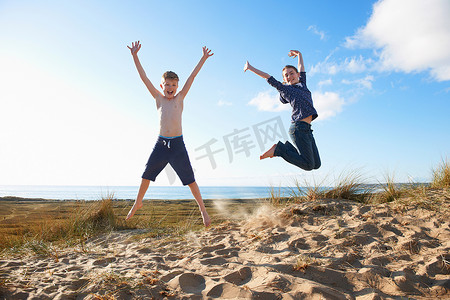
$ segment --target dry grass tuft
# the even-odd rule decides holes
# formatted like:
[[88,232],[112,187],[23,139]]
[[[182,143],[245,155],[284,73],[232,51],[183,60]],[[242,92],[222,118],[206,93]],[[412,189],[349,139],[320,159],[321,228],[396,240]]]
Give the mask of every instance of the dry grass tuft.
[[288,197],[282,196],[281,187],[280,187],[277,189],[273,188],[275,187],[270,187],[269,192],[268,204],[277,207],[284,206],[289,204],[292,198],[293,197]]
[[435,169],[433,171],[431,184],[430,184],[432,188],[450,188],[450,164],[448,160],[449,159],[443,159],[440,165]]
[[377,203],[383,203],[392,202],[401,198],[402,194],[403,196],[407,190],[404,186],[402,189],[401,185],[395,183],[394,175],[385,174],[385,182],[378,185],[383,189],[379,192],[377,192],[373,193],[372,198],[372,202]]
[[339,199],[343,199],[355,201],[360,202],[366,202],[368,198],[373,192],[373,187],[364,183],[365,181],[362,175],[357,171],[354,171],[346,173],[341,173],[336,181],[337,183],[335,187],[327,191],[323,192],[323,198]]
[[311,257],[307,255],[299,255],[296,260],[295,264],[293,266],[293,270],[298,271],[305,272],[308,267],[317,263],[316,259]]

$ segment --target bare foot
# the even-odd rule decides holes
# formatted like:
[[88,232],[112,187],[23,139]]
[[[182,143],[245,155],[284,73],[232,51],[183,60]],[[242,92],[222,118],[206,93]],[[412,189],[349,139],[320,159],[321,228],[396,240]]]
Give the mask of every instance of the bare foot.
[[275,143],[272,147],[263,154],[260,156],[260,160],[267,158],[271,158],[275,156],[274,155],[275,149],[277,145]]
[[204,222],[205,227],[209,227],[211,223],[211,220],[207,212],[205,211],[203,212],[202,210],[201,214],[203,219],[203,224]]
[[142,208],[143,204],[142,201],[137,202],[136,200],[133,206],[130,210],[126,218],[126,220],[130,219],[135,213],[138,209]]

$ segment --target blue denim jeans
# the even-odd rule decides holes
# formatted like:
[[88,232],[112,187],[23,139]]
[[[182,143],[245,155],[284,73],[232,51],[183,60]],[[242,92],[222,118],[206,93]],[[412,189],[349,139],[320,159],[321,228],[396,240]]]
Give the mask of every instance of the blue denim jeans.
[[321,163],[317,147],[312,133],[311,124],[302,121],[291,124],[289,131],[290,137],[297,147],[294,147],[288,140],[286,143],[278,142],[274,154],[275,156],[279,156],[288,162],[299,167],[300,168],[309,171],[314,169],[318,169],[321,165]]

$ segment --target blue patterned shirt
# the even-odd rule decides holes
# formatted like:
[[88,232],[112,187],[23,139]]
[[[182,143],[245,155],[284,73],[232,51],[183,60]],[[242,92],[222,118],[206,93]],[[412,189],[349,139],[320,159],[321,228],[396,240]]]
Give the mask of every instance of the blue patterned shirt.
[[277,80],[272,76],[267,79],[268,83],[272,86],[277,89],[280,94],[280,101],[285,104],[289,102],[292,107],[292,121],[296,122],[301,120],[312,115],[312,120],[316,119],[318,116],[317,112],[313,105],[311,94],[306,85],[306,72],[300,72],[300,80],[298,84],[292,85],[283,84]]

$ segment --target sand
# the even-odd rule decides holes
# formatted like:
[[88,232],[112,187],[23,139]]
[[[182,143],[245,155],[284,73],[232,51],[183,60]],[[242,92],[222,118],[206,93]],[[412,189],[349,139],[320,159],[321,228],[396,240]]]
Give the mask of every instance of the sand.
[[413,207],[397,207],[386,204],[372,206],[343,201],[326,200],[280,208],[264,206],[253,214],[180,237],[148,238],[141,239],[135,238],[146,231],[138,230],[114,232],[90,240],[82,247],[54,250],[51,257],[1,258],[0,262],[1,298],[12,299],[307,299],[450,299],[450,219],[435,212]]

